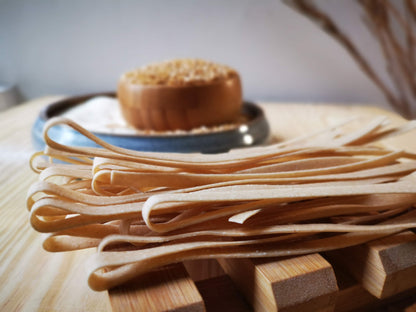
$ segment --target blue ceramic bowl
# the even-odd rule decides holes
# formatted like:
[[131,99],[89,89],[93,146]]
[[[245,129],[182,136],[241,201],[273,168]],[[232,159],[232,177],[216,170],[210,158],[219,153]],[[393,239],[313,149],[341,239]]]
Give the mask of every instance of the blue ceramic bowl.
[[[134,150],[145,151],[170,152],[190,152],[213,153],[225,152],[233,148],[251,146],[263,143],[268,138],[269,132],[269,126],[261,108],[253,103],[245,102],[242,106],[241,114],[245,115],[247,121],[236,128],[221,131],[198,133],[169,134],[133,135],[117,135],[113,134],[93,133],[98,137],[113,145]],[[45,145],[42,136],[42,131],[44,126],[48,119],[59,116],[65,111],[90,99],[97,96],[109,96],[114,97],[115,93],[99,93],[73,97],[69,97],[46,106],[40,113],[33,126],[32,131],[32,135],[33,143],[36,149],[43,149]],[[68,127],[59,126],[55,126],[48,131],[51,138],[62,144],[77,146],[81,146],[96,147],[96,144],[82,135],[78,132]]]

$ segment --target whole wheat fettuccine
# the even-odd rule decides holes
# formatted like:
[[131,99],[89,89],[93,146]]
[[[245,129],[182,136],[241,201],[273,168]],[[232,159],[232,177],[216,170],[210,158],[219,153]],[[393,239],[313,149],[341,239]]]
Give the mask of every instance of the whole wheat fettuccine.
[[[267,146],[260,146],[218,154],[186,154],[131,151],[108,144],[72,121],[65,119],[52,119],[45,125],[44,136],[47,145],[44,151],[32,155],[31,166],[39,175],[39,180],[30,187],[26,198],[32,227],[40,232],[48,233],[43,246],[47,251],[66,251],[96,247],[98,252],[87,262],[89,286],[96,290],[103,290],[117,285],[159,266],[189,259],[228,257],[267,257],[296,255],[336,249],[359,244],[416,227],[416,154],[410,151],[387,149],[379,141],[414,129],[416,124],[412,121],[397,127],[390,126],[386,118],[377,118],[361,127],[355,125],[353,120],[296,139]],[[50,127],[68,125],[102,147],[96,148],[66,146],[55,141],[47,134]]]

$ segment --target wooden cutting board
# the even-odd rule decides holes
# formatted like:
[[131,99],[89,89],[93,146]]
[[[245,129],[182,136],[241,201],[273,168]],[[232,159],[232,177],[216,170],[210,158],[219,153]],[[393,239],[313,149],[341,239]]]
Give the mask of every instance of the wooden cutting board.
[[[25,207],[25,197],[28,187],[38,177],[29,170],[28,162],[33,151],[30,133],[32,124],[41,108],[61,97],[45,97],[24,104],[0,114],[0,234],[0,311],[205,311],[250,311],[254,309],[261,311],[350,311],[405,296],[405,300],[395,305],[410,306],[416,302],[416,241],[414,232],[410,232],[338,252],[310,255],[287,259],[272,259],[191,261],[164,268],[109,292],[94,292],[88,288],[83,263],[93,250],[54,254],[45,252],[42,248],[42,236],[31,229],[28,222],[28,212]],[[283,103],[263,103],[263,107],[271,127],[272,141],[289,139],[317,129],[338,123],[348,117],[386,115],[396,124],[404,122],[398,115],[381,109],[363,106],[322,105]],[[408,149],[416,152],[416,132],[385,142],[389,146]]]

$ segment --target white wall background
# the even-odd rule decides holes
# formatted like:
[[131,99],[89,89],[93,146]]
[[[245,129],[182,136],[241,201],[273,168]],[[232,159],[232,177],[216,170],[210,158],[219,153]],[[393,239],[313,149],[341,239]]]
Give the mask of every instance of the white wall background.
[[[386,101],[380,92],[362,72],[341,46],[310,21],[293,10],[279,0],[218,0],[209,1],[197,0],[67,0],[0,0],[0,74],[17,83],[24,96],[28,99],[50,94],[67,94],[71,95],[100,91],[115,90],[118,77],[125,71],[151,62],[180,57],[198,57],[227,64],[237,69],[242,76],[245,98],[252,100],[348,103],[361,103],[387,107]],[[318,0],[318,4],[329,10],[346,25],[346,30],[360,41],[374,64],[383,67],[377,47],[361,23],[360,11],[355,1]]]

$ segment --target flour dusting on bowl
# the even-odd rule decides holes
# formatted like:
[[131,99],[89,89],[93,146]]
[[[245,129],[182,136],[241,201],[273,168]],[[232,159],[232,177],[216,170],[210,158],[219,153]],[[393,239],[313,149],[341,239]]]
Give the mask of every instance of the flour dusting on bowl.
[[208,127],[204,126],[199,127],[189,130],[168,130],[164,131],[150,130],[142,130],[134,128],[127,124],[121,113],[120,106],[117,98],[105,96],[96,96],[65,111],[61,116],[73,120],[91,132],[107,134],[130,135],[178,135],[193,134],[213,132],[217,132],[235,129],[248,120],[248,116],[241,114],[235,123],[223,124]]

